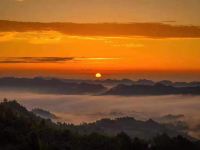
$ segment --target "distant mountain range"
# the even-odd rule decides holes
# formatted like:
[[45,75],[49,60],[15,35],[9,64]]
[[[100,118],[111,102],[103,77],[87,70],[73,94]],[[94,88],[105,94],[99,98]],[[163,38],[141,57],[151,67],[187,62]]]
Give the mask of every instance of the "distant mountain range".
[[83,82],[80,83],[76,82],[65,82],[61,80],[57,79],[52,79],[38,78],[40,77],[34,78],[17,78],[9,77],[7,78],[1,78],[0,81],[0,87],[1,89],[16,90],[30,91],[40,93],[59,94],[98,94],[107,90],[103,85],[99,84],[94,84]]
[[200,86],[200,82],[199,81],[187,82],[173,82],[169,80],[164,80],[156,82],[151,80],[144,79],[140,79],[136,81],[128,79],[123,79],[119,80],[115,79],[96,80],[84,80],[68,79],[60,79],[66,82],[77,82],[82,83],[80,82],[95,83],[103,84],[105,86],[115,86],[120,84],[131,85],[155,85],[156,83],[160,83],[167,86],[182,87],[189,87]]
[[153,85],[126,85],[122,84],[118,85],[117,86],[112,88],[103,94],[108,95],[119,95],[123,96],[140,95],[175,95],[179,94],[183,95],[187,94],[188,95],[200,95],[200,86],[188,87],[179,87],[167,86],[160,83],[157,83]]
[[142,79],[137,81],[129,80],[130,79],[116,80],[109,79],[103,80],[82,80],[68,79],[46,78],[39,77],[33,78],[21,78],[8,77],[4,78],[0,78],[0,90],[13,90],[20,91],[18,90],[29,91],[39,93],[58,94],[62,94],[66,95],[70,94],[79,95],[85,94],[98,95],[119,95],[123,96],[140,95],[160,95],[181,94],[196,95],[200,95],[200,82],[174,82],[166,80],[155,82],[150,80]]

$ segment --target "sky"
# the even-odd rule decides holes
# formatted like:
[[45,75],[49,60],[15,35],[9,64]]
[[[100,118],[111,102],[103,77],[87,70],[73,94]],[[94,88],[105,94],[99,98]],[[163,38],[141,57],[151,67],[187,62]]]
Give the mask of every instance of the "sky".
[[187,24],[200,25],[200,16],[199,18],[200,10],[199,8],[200,4],[200,0],[1,0],[0,3],[1,3],[0,8],[1,19],[5,19],[23,21],[30,21],[49,22],[53,21],[64,22],[121,22],[175,22],[178,24]]
[[101,0],[0,0],[0,76],[53,76],[69,78],[94,78],[94,74],[98,72],[102,73],[104,78],[129,78],[133,79],[140,78],[147,78],[157,80],[165,79],[190,81],[195,80],[200,80],[200,14],[200,0]]

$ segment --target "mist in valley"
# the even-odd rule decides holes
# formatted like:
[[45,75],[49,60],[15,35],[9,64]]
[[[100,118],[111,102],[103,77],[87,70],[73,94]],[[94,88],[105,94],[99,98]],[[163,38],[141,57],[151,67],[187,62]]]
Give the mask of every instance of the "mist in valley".
[[190,130],[190,134],[194,136],[199,136],[200,130],[199,126],[200,124],[200,96],[173,95],[163,96],[131,96],[127,97],[121,96],[101,96],[79,95],[63,95],[43,94],[29,93],[31,92],[0,91],[0,97],[2,101],[4,97],[10,100],[15,99],[21,104],[30,110],[34,108],[40,108],[49,111],[54,114],[59,118],[53,121],[56,121],[76,124],[80,124],[86,122],[93,122],[100,119],[104,118],[108,118],[127,117],[125,116],[133,117],[140,120],[146,120],[150,118],[157,120],[156,119],[169,114],[174,115],[184,115],[180,120],[186,122],[189,126]]

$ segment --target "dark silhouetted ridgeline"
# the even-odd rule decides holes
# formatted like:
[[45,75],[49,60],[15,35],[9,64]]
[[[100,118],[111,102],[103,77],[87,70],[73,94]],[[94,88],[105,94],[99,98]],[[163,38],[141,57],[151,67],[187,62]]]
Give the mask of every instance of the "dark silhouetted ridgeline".
[[30,91],[40,93],[59,94],[98,94],[106,90],[106,88],[100,84],[94,84],[82,82],[81,83],[75,82],[65,82],[61,80],[57,79],[48,79],[36,77],[37,78],[20,78],[8,77],[6,78],[0,78],[0,88],[10,90],[17,90]]
[[88,94],[93,95],[119,95],[123,96],[140,95],[175,95],[179,94],[188,95],[200,95],[200,82],[172,82],[167,80],[156,82],[149,80],[142,79],[142,80],[135,81],[127,79],[119,80],[113,80],[109,79],[103,80],[83,80],[67,79],[45,78],[40,77],[32,78],[21,78],[7,77],[5,78],[0,78],[0,89],[3,90],[25,91],[29,91],[39,93],[51,94],[78,95]]
[[[131,131],[131,125],[137,124],[136,130],[140,130],[143,129],[147,134],[152,132],[150,130],[155,130],[160,127],[160,125],[151,120],[144,122],[139,122],[131,118],[124,118],[113,120],[102,120],[92,124],[88,124],[86,130],[91,129],[90,133],[84,134],[79,132],[78,128],[82,128],[81,126],[77,126],[77,130],[69,130],[75,125],[57,123],[57,125],[50,120],[46,120],[34,115],[33,113],[28,111],[22,106],[15,101],[7,101],[5,98],[4,102],[0,103],[0,149],[3,150],[200,150],[200,142],[195,140],[190,140],[185,137],[178,135],[174,137],[168,136],[167,134],[161,133],[149,140],[143,140],[139,138],[130,138],[126,133],[122,132],[118,133],[114,136],[109,136],[105,134],[105,132],[94,132],[93,128],[96,128],[96,126],[101,127],[101,131],[105,128],[116,129],[121,127],[121,128],[125,125],[130,127],[130,133]],[[144,126],[149,126],[149,130],[145,130]],[[125,132],[129,132],[128,130]]]
[[155,137],[160,134],[165,133],[170,137],[174,137],[180,135],[190,138],[181,128],[179,131],[178,127],[175,131],[175,127],[171,126],[167,126],[162,124],[160,124],[151,119],[144,121],[137,120],[131,117],[122,117],[124,118],[108,119],[102,119],[97,121],[93,123],[85,123],[80,125],[74,126],[66,126],[71,130],[84,134],[87,134],[95,132],[100,134],[104,134],[110,136],[115,136],[121,132],[123,131],[125,133],[132,138],[134,138],[138,137],[144,139],[149,140]]
[[119,95],[123,96],[140,95],[200,95],[200,86],[195,86],[189,87],[191,86],[181,87],[177,87],[165,85],[160,83],[157,83],[153,85],[134,85],[136,84],[131,85],[127,85],[121,84],[116,86],[112,88],[103,94],[108,95]]

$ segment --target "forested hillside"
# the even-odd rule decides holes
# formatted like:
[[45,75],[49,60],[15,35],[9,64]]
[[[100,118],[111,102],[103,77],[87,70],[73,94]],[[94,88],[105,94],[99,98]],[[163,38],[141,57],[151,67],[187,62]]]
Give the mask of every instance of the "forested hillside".
[[58,123],[54,123],[50,120],[46,120],[34,115],[34,114],[19,104],[15,101],[8,101],[5,99],[0,105],[0,149],[3,150],[180,150],[200,150],[200,142],[196,140],[190,140],[181,136],[171,137],[164,133],[157,136],[149,140],[144,140],[137,138],[131,138],[126,134],[122,132],[114,136],[108,136],[98,133],[91,132],[90,134],[80,134],[74,130],[72,131],[66,128],[64,124]]

